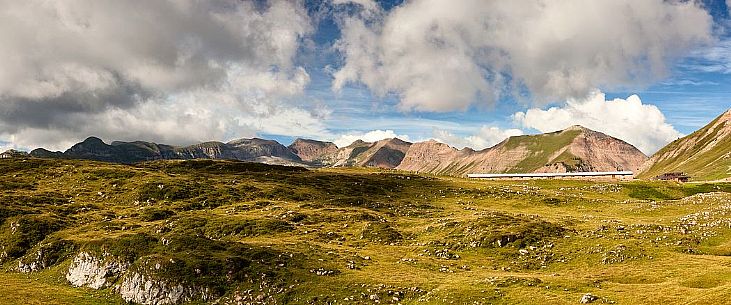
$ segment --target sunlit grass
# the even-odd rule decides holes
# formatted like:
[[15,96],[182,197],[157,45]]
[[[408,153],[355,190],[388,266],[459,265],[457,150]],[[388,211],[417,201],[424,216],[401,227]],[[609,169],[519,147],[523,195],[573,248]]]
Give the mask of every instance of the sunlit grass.
[[[236,162],[159,162],[130,166],[94,162],[31,160],[0,160],[0,242],[4,249],[16,249],[2,260],[4,272],[0,273],[0,304],[114,304],[123,302],[113,289],[72,288],[63,277],[74,254],[80,251],[105,252],[131,260],[133,270],[171,260],[178,262],[149,275],[188,285],[208,287],[228,301],[241,291],[270,295],[281,303],[360,303],[451,304],[577,303],[584,293],[593,293],[608,302],[682,304],[724,303],[731,294],[731,197],[729,184],[682,184],[659,182],[597,182],[562,180],[484,181],[368,169],[328,169],[311,171]],[[32,261],[40,242],[47,245],[62,241],[72,245],[70,252],[59,251],[50,268],[27,274],[17,272],[18,261]],[[22,219],[46,221],[45,231],[23,226],[24,240],[11,230]]]

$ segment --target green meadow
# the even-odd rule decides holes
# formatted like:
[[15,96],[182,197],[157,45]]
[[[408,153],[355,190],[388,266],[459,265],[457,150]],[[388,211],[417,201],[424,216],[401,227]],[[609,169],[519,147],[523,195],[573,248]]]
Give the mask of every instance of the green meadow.
[[[125,304],[118,289],[126,273],[134,272],[159,282],[206,292],[193,297],[191,303],[252,304],[577,304],[587,292],[596,297],[595,303],[638,304],[727,304],[731,295],[731,183],[605,182],[558,180],[489,181],[368,169],[309,169],[227,161],[165,161],[126,165],[84,161],[31,159],[0,159],[0,294],[1,304]],[[125,273],[108,275],[106,288],[73,287],[65,277],[76,256],[83,252],[128,264]]]

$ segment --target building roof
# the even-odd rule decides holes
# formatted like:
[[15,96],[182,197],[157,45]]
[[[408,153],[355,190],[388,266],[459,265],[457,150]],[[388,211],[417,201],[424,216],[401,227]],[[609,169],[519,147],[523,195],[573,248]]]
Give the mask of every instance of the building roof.
[[515,173],[493,174],[485,174],[475,173],[466,175],[470,178],[538,178],[561,177],[585,177],[608,176],[630,176],[634,174],[632,171],[615,171],[611,172],[577,172],[555,173]]

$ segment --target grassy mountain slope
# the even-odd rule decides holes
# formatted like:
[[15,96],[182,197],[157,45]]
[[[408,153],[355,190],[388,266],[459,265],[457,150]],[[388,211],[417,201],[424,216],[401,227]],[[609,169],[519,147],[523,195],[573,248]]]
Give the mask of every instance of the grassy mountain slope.
[[[164,299],[173,303],[262,304],[537,304],[576,304],[586,292],[599,297],[598,303],[652,304],[726,303],[731,289],[731,238],[730,183],[680,185],[658,182],[601,183],[581,181],[487,181],[423,176],[369,169],[306,169],[229,161],[157,161],[134,166],[78,160],[49,160],[21,158],[0,160],[0,303],[7,304],[123,304],[127,301],[150,304]],[[83,287],[72,287],[69,278]]]
[[566,149],[583,130],[576,128],[563,131],[536,135],[531,135],[510,137],[506,142],[500,144],[499,149],[508,150],[524,150],[528,152],[524,159],[506,170],[507,173],[523,173],[535,171],[549,164],[564,163],[570,169],[577,165],[576,157],[566,150]]
[[460,176],[469,173],[511,173],[598,171],[636,170],[647,158],[644,154],[626,142],[580,126],[573,126],[564,130],[544,134],[516,136],[511,137],[492,147],[481,151],[475,151],[467,149],[459,150],[434,142],[417,143],[410,148],[398,169],[436,174]]
[[731,109],[702,128],[687,136],[672,142],[653,155],[644,165],[639,177],[644,178],[651,178],[667,172],[685,172],[694,180],[712,180],[723,179],[731,177]]

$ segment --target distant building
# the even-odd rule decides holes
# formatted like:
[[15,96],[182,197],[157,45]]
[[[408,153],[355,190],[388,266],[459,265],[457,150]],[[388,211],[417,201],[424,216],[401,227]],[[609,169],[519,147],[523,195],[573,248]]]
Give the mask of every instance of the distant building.
[[466,175],[470,178],[491,179],[510,179],[514,180],[527,179],[571,179],[594,180],[629,180],[633,179],[633,171],[615,171],[613,172],[577,172],[555,173],[518,173],[496,174],[480,174],[476,173]]
[[669,172],[655,177],[656,180],[671,181],[683,182],[687,182],[690,180],[690,176],[686,175],[685,173],[679,172]]

